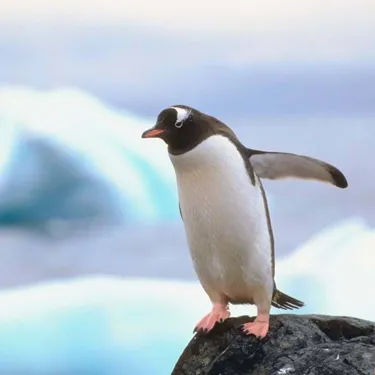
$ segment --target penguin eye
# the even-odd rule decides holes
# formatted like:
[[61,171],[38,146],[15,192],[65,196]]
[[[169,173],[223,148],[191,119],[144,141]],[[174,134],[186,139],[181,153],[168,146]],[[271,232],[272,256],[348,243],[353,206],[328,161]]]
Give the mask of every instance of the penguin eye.
[[182,121],[180,122],[176,122],[175,125],[176,128],[181,128],[182,127],[184,122]]

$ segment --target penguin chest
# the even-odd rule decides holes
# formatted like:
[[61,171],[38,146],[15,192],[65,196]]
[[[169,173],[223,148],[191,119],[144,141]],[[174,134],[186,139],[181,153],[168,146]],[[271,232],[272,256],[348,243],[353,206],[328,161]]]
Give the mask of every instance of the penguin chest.
[[252,285],[263,284],[272,277],[271,242],[267,221],[265,203],[260,186],[259,179],[253,186],[247,172],[244,161],[234,144],[226,138],[221,136],[212,136],[190,151],[182,155],[171,157],[176,173],[180,204],[188,243],[195,269],[203,285],[221,292],[239,300],[243,297],[237,295],[239,290],[249,289]]

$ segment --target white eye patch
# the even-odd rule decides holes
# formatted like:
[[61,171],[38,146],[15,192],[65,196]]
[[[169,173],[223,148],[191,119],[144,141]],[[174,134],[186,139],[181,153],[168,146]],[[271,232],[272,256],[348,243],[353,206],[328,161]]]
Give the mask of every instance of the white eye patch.
[[172,108],[177,112],[177,118],[175,123],[175,127],[180,128],[181,128],[184,122],[190,115],[191,111],[183,108],[173,107],[169,107]]

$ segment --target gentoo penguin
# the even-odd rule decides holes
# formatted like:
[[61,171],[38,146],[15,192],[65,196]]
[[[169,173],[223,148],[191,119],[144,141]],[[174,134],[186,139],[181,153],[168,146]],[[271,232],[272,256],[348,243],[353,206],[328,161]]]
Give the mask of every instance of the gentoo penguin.
[[142,134],[142,138],[161,138],[168,146],[168,152],[175,171],[179,198],[179,207],[194,268],[203,288],[212,302],[212,310],[195,326],[195,331],[209,332],[217,322],[222,322],[230,316],[228,304],[256,304],[257,316],[254,322],[248,323],[243,326],[245,333],[261,338],[265,337],[269,328],[269,314],[271,306],[283,309],[294,309],[302,307],[304,303],[279,291],[274,280],[275,273],[274,240],[266,197],[260,178],[271,179],[278,179],[290,177],[319,180],[343,188],[347,188],[347,181],[343,174],[335,167],[322,161],[308,157],[289,153],[271,152],[249,149],[242,144],[231,129],[216,118],[184,105],[176,105],[160,111],[156,125]]

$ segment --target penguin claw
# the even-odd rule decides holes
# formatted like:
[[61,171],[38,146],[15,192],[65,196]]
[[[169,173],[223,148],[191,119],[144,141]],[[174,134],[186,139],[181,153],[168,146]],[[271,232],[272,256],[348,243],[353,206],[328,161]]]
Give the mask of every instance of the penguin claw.
[[217,304],[215,306],[214,304],[212,311],[201,319],[201,320],[196,326],[194,329],[194,333],[201,333],[205,334],[212,330],[216,323],[221,323],[225,321],[226,319],[230,317],[230,313],[227,308],[227,305]]
[[193,331],[193,333],[201,334],[205,334],[209,332],[208,331],[206,328],[201,328],[195,327]]
[[269,329],[269,321],[260,321],[255,320],[254,322],[247,323],[243,325],[243,331],[248,335],[253,335],[259,339],[263,339],[267,334]]

